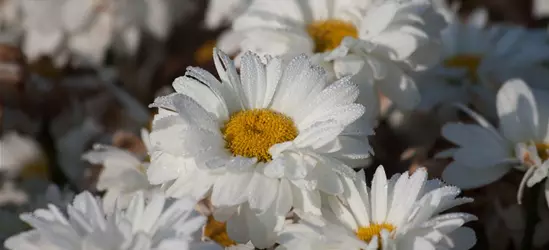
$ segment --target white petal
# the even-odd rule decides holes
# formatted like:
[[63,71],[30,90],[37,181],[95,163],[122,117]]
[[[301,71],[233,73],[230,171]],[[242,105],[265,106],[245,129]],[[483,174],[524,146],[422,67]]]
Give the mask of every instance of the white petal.
[[447,139],[461,146],[461,147],[454,152],[453,156],[455,160],[467,166],[481,168],[493,166],[511,157],[510,152],[510,145],[506,141],[496,134],[489,130],[476,125],[464,124],[446,124],[442,130],[442,135]]
[[503,164],[489,168],[480,169],[478,168],[473,169],[460,164],[456,162],[451,162],[445,169],[442,176],[444,181],[452,185],[455,185],[463,189],[470,189],[477,188],[482,186],[487,185],[499,179],[512,169],[512,166],[507,164]]
[[328,202],[330,207],[332,211],[339,221],[349,229],[353,231],[357,230],[359,226],[358,226],[352,213],[334,196],[329,196],[328,198]]
[[401,69],[396,66],[397,65],[387,64],[388,69],[389,71],[387,75],[384,79],[378,81],[376,85],[383,94],[385,95],[399,107],[403,109],[408,110],[412,109],[417,106],[420,102],[420,95],[415,83],[413,79]]
[[321,214],[320,207],[320,195],[318,191],[311,191],[299,188],[294,185],[291,185],[292,191],[293,200],[293,204],[294,208],[304,211],[304,212],[319,215]]
[[264,95],[266,90],[267,85],[266,78],[266,71],[265,67],[258,56],[250,52],[246,52],[241,60],[241,68],[240,73],[241,77],[241,81],[244,93],[248,101],[249,109],[263,108]]
[[505,136],[514,142],[523,142],[536,139],[538,130],[539,122],[538,108],[533,95],[529,87],[522,80],[510,80],[502,86],[497,95],[497,110],[500,121],[500,126]]
[[[265,212],[269,207],[273,206],[273,203],[277,197],[277,193],[279,188],[279,180],[270,178],[265,176],[261,173],[255,172],[250,182],[247,193],[249,193],[249,205],[252,210],[258,209],[260,214],[261,213]],[[283,195],[287,195],[285,194],[278,194],[278,196]]]
[[212,205],[217,206],[231,206],[240,204],[248,199],[248,193],[246,192],[253,175],[253,172],[245,172],[243,173],[227,173],[219,178],[216,182],[213,187],[211,198]]
[[388,189],[388,185],[386,175],[383,166],[379,166],[376,170],[372,182],[371,198],[372,212],[372,220],[376,223],[382,223],[385,221],[387,214],[387,205],[388,207],[387,200],[388,195],[387,193]]
[[280,181],[278,193],[276,200],[276,214],[281,216],[285,216],[290,210],[292,206],[293,202],[293,196],[291,187],[289,181],[285,179],[281,179]]

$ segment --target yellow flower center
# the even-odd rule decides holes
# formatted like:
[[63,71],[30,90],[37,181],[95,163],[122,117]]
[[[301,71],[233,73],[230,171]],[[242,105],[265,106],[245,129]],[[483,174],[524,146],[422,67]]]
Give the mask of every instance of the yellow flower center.
[[29,163],[24,166],[20,173],[21,178],[26,179],[35,178],[40,179],[47,180],[50,178],[49,173],[48,163],[46,159],[40,159]]
[[481,55],[469,54],[465,54],[461,55],[457,55],[448,59],[444,61],[444,66],[451,68],[458,68],[465,69],[470,80],[474,83],[478,81],[478,76],[477,71],[482,59]]
[[276,144],[292,140],[297,137],[298,131],[292,119],[280,113],[267,109],[254,109],[238,112],[233,114],[222,129],[226,143],[226,148],[230,150],[232,154],[252,158],[256,158],[261,162],[269,162],[272,158],[268,151],[270,147]]
[[388,230],[386,231],[392,232],[396,227],[391,224],[387,223],[384,223],[380,224],[372,224],[367,227],[361,227],[357,230],[356,234],[359,239],[365,242],[370,242],[374,236],[378,236],[378,241],[381,245],[380,236],[380,234],[383,229]]
[[549,143],[537,143],[535,144],[536,146],[537,152],[542,161],[544,161],[549,160]]
[[208,217],[207,224],[205,225],[204,232],[204,236],[214,241],[220,245],[224,247],[228,247],[236,245],[236,242],[229,238],[229,237],[226,230],[226,223],[217,221],[211,215],[209,216]]
[[213,40],[208,40],[197,49],[194,54],[194,59],[197,64],[202,65],[206,64],[212,61],[213,57],[213,50],[216,45],[216,41],[215,39]]
[[330,51],[338,47],[343,39],[343,38],[348,36],[356,38],[358,37],[358,32],[355,26],[351,23],[339,20],[329,19],[330,20],[317,21],[312,23],[307,26],[307,31],[315,43],[315,47],[314,51],[317,53],[323,52]]

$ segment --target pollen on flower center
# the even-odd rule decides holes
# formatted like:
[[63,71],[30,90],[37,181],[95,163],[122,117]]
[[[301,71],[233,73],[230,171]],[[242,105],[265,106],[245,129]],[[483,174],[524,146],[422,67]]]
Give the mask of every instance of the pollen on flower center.
[[469,54],[464,54],[462,55],[457,55],[445,60],[443,64],[447,67],[452,68],[458,68],[467,70],[467,74],[470,80],[475,83],[478,81],[478,76],[477,71],[482,59],[481,55]]
[[208,218],[207,223],[204,228],[204,236],[214,241],[220,245],[224,247],[228,247],[236,245],[236,242],[231,239],[230,238],[227,233],[226,228],[226,223],[217,221],[210,215]]
[[384,223],[380,224],[371,224],[370,226],[366,227],[361,227],[357,230],[356,234],[359,239],[365,242],[370,242],[374,236],[378,236],[378,241],[380,238],[380,234],[383,229],[388,230],[386,231],[392,232],[395,228],[396,227],[391,224],[387,223]]
[[292,140],[297,137],[298,131],[292,119],[280,113],[267,109],[254,109],[238,112],[233,114],[222,129],[223,136],[226,142],[226,148],[230,150],[233,154],[250,158],[256,158],[262,162],[269,162],[272,158],[268,151],[270,147],[276,144]]
[[30,162],[23,167],[20,173],[20,175],[23,179],[36,178],[40,179],[47,180],[50,178],[48,163],[46,159],[41,159],[34,161]]
[[334,49],[338,47],[343,39],[343,38],[348,36],[356,38],[358,37],[358,32],[355,26],[348,22],[332,19],[327,20],[317,21],[312,23],[308,25],[307,30],[309,34],[313,40],[315,44],[315,49],[314,49],[316,53],[329,51]]
[[537,152],[540,158],[544,161],[549,160],[549,143],[537,143],[535,144]]

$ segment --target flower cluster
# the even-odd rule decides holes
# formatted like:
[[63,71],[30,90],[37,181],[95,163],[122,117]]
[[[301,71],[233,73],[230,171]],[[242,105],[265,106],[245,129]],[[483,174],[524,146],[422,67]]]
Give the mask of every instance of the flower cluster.
[[[463,16],[461,6],[441,0],[212,0],[205,5],[191,0],[0,0],[0,229],[3,247],[12,250],[43,249],[145,250],[206,249],[250,250],[254,249],[299,250],[383,250],[512,249],[543,249],[548,246],[549,210],[549,36],[547,30],[493,22],[485,9],[476,9]],[[194,52],[194,61],[203,67],[187,66],[187,50]],[[192,41],[206,41],[198,47]]]

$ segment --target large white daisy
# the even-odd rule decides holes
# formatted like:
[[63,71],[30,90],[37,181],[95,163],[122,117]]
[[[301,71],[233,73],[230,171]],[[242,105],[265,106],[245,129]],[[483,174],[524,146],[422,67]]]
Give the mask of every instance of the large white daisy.
[[379,103],[376,92],[372,90],[374,84],[390,99],[403,108],[410,109],[419,102],[419,95],[413,81],[407,72],[422,68],[437,57],[437,45],[439,34],[445,23],[441,15],[436,12],[429,0],[416,0],[400,1],[392,0],[370,1],[286,0],[281,1],[257,0],[233,23],[232,30],[233,35],[242,37],[241,41],[227,36],[219,42],[220,49],[230,52],[236,46],[242,51],[250,50],[259,53],[291,57],[302,53],[311,54],[316,62],[323,64],[330,75],[338,77],[360,73],[355,81],[361,88],[360,103],[365,103],[368,109],[377,112]]
[[[530,89],[522,80],[510,80],[503,85],[497,96],[497,112],[499,119],[499,128],[496,129],[480,116],[473,114],[479,124],[469,124],[453,123],[443,126],[442,135],[446,138],[460,147],[443,152],[440,156],[451,156],[454,160],[445,170],[443,174],[444,180],[465,189],[477,188],[493,182],[499,179],[514,168],[526,171],[519,193],[519,202],[524,185],[531,187],[547,178],[549,170],[549,92],[537,89]],[[545,181],[545,194],[549,203],[549,181]]]
[[151,200],[145,201],[143,194],[136,194],[127,210],[118,210],[112,215],[106,216],[102,210],[100,201],[86,191],[76,196],[73,203],[67,207],[67,216],[57,207],[50,204],[49,209],[39,209],[32,213],[21,214],[21,219],[31,225],[34,229],[11,237],[4,242],[6,249],[46,249],[51,250],[60,249],[102,249],[106,250],[119,249],[220,249],[219,246],[200,242],[199,235],[200,229],[205,222],[205,218],[192,209],[196,203],[189,199],[182,199],[172,202],[159,195],[154,196]]
[[456,187],[446,186],[438,180],[427,180],[427,173],[422,167],[411,174],[406,172],[401,175],[397,174],[387,180],[383,167],[379,166],[376,171],[370,188],[367,187],[363,171],[359,172],[358,178],[354,181],[349,179],[345,180],[346,192],[338,198],[333,196],[327,198],[327,202],[331,212],[324,212],[324,218],[306,214],[302,214],[302,220],[297,224],[287,225],[279,236],[278,241],[281,245],[280,249],[319,249],[342,250],[355,249],[374,250],[378,249],[389,250],[401,249],[405,250],[464,249],[470,249],[476,242],[475,231],[462,225],[477,218],[473,215],[462,213],[441,213],[450,208],[473,201],[469,198],[457,198],[461,191]]
[[229,228],[237,224],[245,227],[235,231],[241,234],[235,238],[250,237],[254,245],[261,248],[269,246],[266,235],[274,229],[278,217],[283,216],[293,207],[320,214],[320,190],[329,194],[338,194],[343,192],[341,176],[354,176],[354,172],[350,167],[361,167],[369,156],[370,147],[366,137],[372,133],[372,126],[359,119],[364,113],[364,106],[354,103],[358,95],[358,87],[345,77],[330,85],[322,68],[312,64],[306,56],[298,56],[284,67],[280,58],[262,58],[252,53],[247,53],[243,56],[240,78],[234,65],[226,55],[215,48],[214,59],[221,82],[203,69],[189,67],[185,76],[177,79],[173,84],[176,93],[156,99],[151,106],[159,108],[159,113],[155,116],[150,137],[153,151],[148,172],[149,181],[153,184],[164,184],[167,194],[172,196],[191,195],[198,198],[209,197],[214,207],[231,208],[221,214],[235,214],[228,223]]
[[[134,194],[138,192],[143,192],[148,197],[159,190],[158,187],[151,185],[147,179],[146,170],[149,164],[148,160],[125,150],[110,146],[100,145],[95,145],[93,150],[83,155],[83,158],[94,164],[101,164],[103,167],[99,176],[96,188],[100,191],[107,191],[103,197],[103,205],[106,212],[112,212],[116,207],[121,208],[126,208]],[[142,140],[148,141],[148,133],[142,129]],[[148,143],[143,144],[148,145]]]
[[422,96],[421,109],[430,109],[440,104],[446,104],[456,102],[467,104],[472,104],[485,115],[495,118],[495,98],[498,90],[505,81],[514,78],[523,78],[532,86],[541,87],[545,86],[549,71],[541,65],[549,56],[549,47],[545,32],[538,30],[530,30],[518,26],[498,24],[488,24],[487,12],[478,9],[466,20],[461,20],[459,16],[455,14],[449,25],[442,33],[442,52],[437,64],[430,69],[417,75],[416,81],[422,83],[418,85]]

